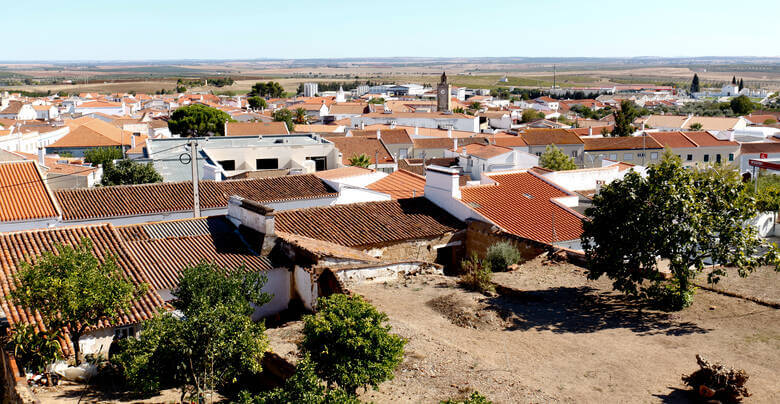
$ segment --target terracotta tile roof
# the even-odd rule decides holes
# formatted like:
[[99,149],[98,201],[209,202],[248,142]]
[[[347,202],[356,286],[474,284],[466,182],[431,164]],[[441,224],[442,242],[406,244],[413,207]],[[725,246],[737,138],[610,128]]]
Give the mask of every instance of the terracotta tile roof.
[[725,146],[739,146],[739,143],[734,141],[724,140],[719,139],[707,132],[703,131],[699,131],[695,132],[683,132],[683,135],[700,147]]
[[339,133],[343,132],[343,128],[338,125],[316,124],[295,124],[293,132],[296,133],[315,133],[319,132],[332,133]]
[[[71,148],[94,147],[104,147],[109,146],[118,147],[121,145],[130,145],[130,139],[132,132],[125,131],[111,124],[96,118],[89,118],[91,119],[76,127],[71,126],[71,131],[56,142],[48,146],[51,148]],[[143,135],[139,138],[146,139]]]
[[528,146],[525,140],[520,136],[496,136],[492,139],[492,143],[497,146],[506,147],[524,147]]
[[405,170],[398,170],[367,186],[367,188],[376,191],[389,194],[394,199],[399,199],[410,198],[424,195],[425,181],[425,177]]
[[335,144],[336,148],[342,153],[342,164],[349,165],[349,159],[354,155],[366,154],[370,158],[371,164],[376,164],[376,158],[378,153],[379,164],[384,164],[393,163],[394,160],[385,146],[379,140],[363,137],[333,136],[326,138]]
[[614,137],[592,138],[586,138],[582,139],[584,143],[584,150],[587,151],[625,150],[648,149],[661,149],[663,148],[654,138],[647,136],[629,136],[625,137]]
[[[48,169],[47,174],[55,174],[58,176],[47,177],[47,182],[56,181],[59,175],[73,175],[86,176],[94,173],[98,168],[85,165],[68,163],[67,160],[62,160],[51,157],[45,157],[44,160],[46,169]],[[27,160],[32,161],[38,161],[38,156],[29,153],[15,152],[22,156]]]
[[450,119],[464,119],[472,120],[477,119],[476,117],[464,114],[454,113],[448,113],[436,111],[437,112],[394,112],[387,114],[383,112],[373,112],[362,115],[365,117],[372,118],[417,118]]
[[462,229],[465,225],[423,197],[418,198],[341,205],[277,212],[275,222],[276,230],[351,247],[361,247],[407,240],[433,237]]
[[366,175],[376,172],[370,169],[360,167],[350,166],[345,166],[337,168],[328,170],[319,171],[313,174],[321,179],[326,179],[333,180],[343,178]]
[[583,127],[577,128],[573,128],[567,129],[573,132],[579,136],[587,136],[592,133],[594,135],[600,135],[605,127],[610,134],[614,128],[614,125],[604,125],[603,122],[597,121],[592,121],[602,124],[598,126]]
[[79,108],[115,108],[123,106],[121,103],[113,102],[95,101],[90,102],[86,102],[76,106],[77,110]]
[[683,126],[688,119],[688,116],[662,115],[651,115],[644,120],[645,125],[651,128],[683,128]]
[[741,144],[740,149],[740,154],[748,154],[771,153],[780,153],[780,143],[774,142],[762,142],[758,143],[745,143]]
[[692,116],[685,124],[684,129],[690,129],[693,124],[698,123],[702,125],[702,130],[731,130],[739,123],[740,119],[739,117],[714,117]]
[[[453,130],[449,131],[445,129],[431,128],[427,128],[410,126],[396,125],[394,129],[406,129],[409,136],[418,136],[432,137],[447,138],[451,134],[453,138],[463,138],[472,137],[476,135],[474,132]],[[375,130],[379,129],[383,131],[391,129],[391,125],[381,124],[374,124],[370,125],[365,125],[364,130]],[[418,133],[415,135],[415,131]]]
[[751,123],[757,125],[762,125],[765,121],[770,120],[775,121],[775,123],[778,122],[778,117],[774,115],[767,114],[764,114],[760,115],[750,115],[743,117]]
[[464,148],[467,155],[473,156],[482,159],[486,160],[495,157],[508,153],[512,152],[512,149],[507,148],[499,146],[480,144],[475,143],[464,146],[458,146],[458,152],[463,152]]
[[[0,286],[3,290],[0,294],[0,304],[10,324],[23,323],[33,324],[40,327],[40,319],[29,311],[10,304],[7,295],[15,287],[12,279],[19,270],[22,262],[30,262],[43,251],[53,251],[56,244],[75,245],[84,237],[92,240],[95,255],[102,260],[109,254],[113,254],[122,273],[135,284],[151,283],[145,272],[131,255],[116,231],[110,224],[89,226],[79,226],[51,229],[25,231],[10,233],[0,233],[0,260],[2,267],[0,274]],[[102,321],[95,329],[128,324],[135,324],[152,317],[164,303],[156,292],[150,290],[147,294],[133,301],[131,308],[112,321]],[[70,341],[66,339],[63,349],[67,355],[72,352]]]
[[356,260],[371,262],[379,262],[380,260],[361,251],[337,244],[281,231],[275,231],[276,236],[288,243],[302,249],[321,257],[323,256]]
[[[451,138],[418,138],[413,140],[413,147],[416,149],[444,149],[451,150],[454,145],[454,140]],[[480,144],[488,144],[487,138],[483,137],[471,137],[467,138],[457,138],[458,148],[466,145],[479,143]]]
[[[379,129],[380,137],[383,143],[388,144],[412,144],[412,140],[406,129]],[[350,131],[351,136],[358,137],[366,137],[376,139],[377,135],[377,130],[358,130],[354,129]]]
[[544,145],[555,144],[559,145],[570,144],[583,144],[582,140],[572,131],[565,129],[543,129],[531,128],[524,131],[521,135],[525,142],[529,145]]
[[341,114],[350,115],[359,115],[364,113],[366,109],[367,104],[359,103],[343,103],[341,104],[333,104],[329,106],[329,113],[333,115],[343,115]]
[[557,241],[578,239],[582,232],[581,216],[569,209],[550,200],[553,198],[564,197],[574,195],[565,192],[531,172],[491,175],[490,178],[498,182],[498,184],[461,187],[463,202],[507,231],[521,237],[550,244],[553,240],[553,220]]
[[15,162],[0,162],[0,222],[7,221],[17,221],[57,217],[58,213],[56,205],[35,162],[31,161],[19,161]]
[[151,285],[155,290],[167,289],[172,290],[178,285],[181,270],[187,266],[195,265],[202,261],[214,263],[227,270],[263,271],[272,269],[273,265],[267,257],[259,255],[246,245],[231,222],[224,216],[151,223],[117,227],[118,232],[127,244],[129,250],[149,277]]
[[[67,221],[100,219],[105,218],[173,212],[187,211],[192,209],[192,183],[188,182],[180,182],[59,190],[54,193],[63,213],[63,220]],[[236,195],[261,202],[333,196],[338,195],[314,175],[295,175],[269,178],[219,181],[203,181],[199,182],[200,205],[202,209],[226,208],[230,195]]]
[[647,135],[651,137],[664,147],[673,148],[695,148],[696,144],[694,143],[681,132],[677,131],[672,132],[647,132]]
[[0,114],[18,114],[21,110],[24,104],[23,102],[15,100],[11,100],[13,101],[9,101],[8,106],[4,109],[0,110]]
[[289,132],[285,123],[283,122],[228,122],[226,136],[240,136],[269,135],[288,134]]

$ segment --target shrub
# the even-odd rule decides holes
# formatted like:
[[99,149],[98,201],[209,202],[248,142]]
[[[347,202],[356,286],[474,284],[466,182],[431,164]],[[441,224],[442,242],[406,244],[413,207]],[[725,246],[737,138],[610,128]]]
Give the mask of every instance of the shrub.
[[486,397],[475,391],[471,395],[469,398],[463,401],[458,401],[451,399],[445,401],[441,401],[441,404],[492,404],[492,401],[488,400]]
[[468,289],[484,293],[485,292],[491,292],[495,290],[495,287],[492,282],[492,273],[490,263],[486,260],[480,260],[475,253],[469,259],[460,262],[464,272],[460,278],[460,283]]
[[486,259],[490,264],[490,268],[494,271],[498,272],[507,270],[508,266],[516,264],[522,259],[522,256],[517,248],[515,248],[509,241],[502,241],[492,245],[487,249]]
[[336,384],[350,394],[354,394],[359,387],[373,386],[375,388],[382,382],[393,378],[393,372],[403,359],[405,340],[399,336],[390,333],[390,326],[385,324],[389,318],[360,297],[336,294],[317,300],[318,313],[304,317],[303,341],[300,349],[311,357],[317,375],[330,384]]
[[13,327],[12,334],[9,341],[9,348],[21,365],[30,371],[37,373],[43,372],[48,365],[62,358],[61,349],[60,345],[58,341],[61,336],[59,331],[37,331],[34,325],[27,324],[18,324]]

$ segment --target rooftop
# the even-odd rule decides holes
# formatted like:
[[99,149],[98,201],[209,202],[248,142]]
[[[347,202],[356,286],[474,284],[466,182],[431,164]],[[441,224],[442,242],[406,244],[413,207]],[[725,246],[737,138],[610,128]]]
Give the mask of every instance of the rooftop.
[[424,195],[425,181],[425,177],[405,170],[398,170],[375,182],[366,187],[369,189],[388,194],[394,199],[398,199],[411,198]]
[[0,222],[7,222],[48,218],[54,218],[59,215],[56,205],[35,162],[31,161],[14,161],[10,162],[0,162]]

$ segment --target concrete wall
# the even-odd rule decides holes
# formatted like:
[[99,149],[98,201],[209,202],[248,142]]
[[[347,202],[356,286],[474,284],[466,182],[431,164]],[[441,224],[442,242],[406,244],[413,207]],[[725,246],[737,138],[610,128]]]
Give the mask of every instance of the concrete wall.
[[312,275],[301,267],[299,266],[295,266],[293,274],[295,291],[298,297],[302,302],[305,308],[310,310],[314,310],[319,291],[317,283],[312,281]]
[[275,268],[265,272],[268,279],[267,283],[263,286],[262,291],[272,295],[272,299],[264,305],[256,308],[252,316],[252,321],[257,321],[264,317],[276,314],[287,309],[291,296],[291,273],[285,268]]

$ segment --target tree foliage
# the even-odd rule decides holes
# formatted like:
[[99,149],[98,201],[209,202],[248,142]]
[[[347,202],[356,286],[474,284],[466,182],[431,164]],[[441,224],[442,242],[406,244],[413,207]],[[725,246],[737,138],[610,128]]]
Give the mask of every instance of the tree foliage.
[[690,129],[693,131],[697,131],[701,130],[703,126],[702,124],[698,122],[695,122],[690,125]]
[[153,393],[168,387],[179,387],[182,391],[182,399],[188,394],[195,399],[202,398],[205,393],[229,384],[243,374],[256,374],[262,370],[261,360],[268,348],[263,322],[254,323],[250,317],[254,310],[252,304],[260,306],[268,302],[271,297],[261,290],[267,279],[264,274],[257,272],[246,272],[242,267],[229,272],[213,264],[201,263],[183,270],[178,288],[172,293],[178,298],[171,304],[181,313],[181,317],[165,311],[145,323],[140,338],[123,340],[116,360],[131,390],[144,393]]
[[527,109],[525,110],[524,110],[521,116],[521,123],[527,123],[535,121],[540,119],[544,119],[546,115],[542,112],[531,109]]
[[371,164],[371,160],[369,156],[364,153],[359,154],[355,154],[349,158],[349,165],[357,167],[368,168]]
[[620,104],[620,109],[614,112],[615,124],[612,132],[612,136],[630,136],[634,131],[633,121],[639,116],[639,111],[631,100],[623,100]]
[[94,166],[100,165],[105,168],[109,164],[110,164],[115,160],[123,159],[123,153],[119,148],[109,147],[99,147],[97,148],[91,148],[84,153],[84,160],[86,163],[90,163]]
[[229,114],[221,110],[200,104],[192,104],[176,109],[173,113],[167,123],[171,133],[186,137],[225,136],[225,123],[234,121]]
[[17,323],[12,328],[11,335],[9,339],[9,348],[20,365],[30,371],[37,373],[42,373],[48,365],[63,358],[61,346],[59,342],[61,338],[62,329],[55,329],[37,330],[35,326],[31,324]]
[[102,321],[110,321],[129,308],[133,299],[146,291],[146,285],[135,285],[122,274],[113,255],[107,255],[101,260],[94,255],[92,240],[85,238],[75,246],[59,244],[55,246],[56,254],[51,251],[44,251],[32,265],[25,262],[15,277],[16,288],[9,293],[14,303],[38,312],[46,329],[52,331],[65,329],[73,343],[76,363],[80,363],[80,348],[78,342],[80,338],[88,328],[96,326]]
[[295,109],[294,114],[294,123],[297,124],[307,124],[308,122],[308,117],[307,112],[304,108],[300,107]]
[[541,167],[556,171],[571,170],[576,169],[577,166],[572,157],[568,156],[554,144],[551,144],[546,147],[545,152],[539,157],[539,163]]
[[753,104],[749,97],[743,95],[739,96],[731,99],[730,103],[730,107],[733,112],[738,115],[746,115],[750,113],[753,109]]
[[278,98],[282,96],[284,92],[284,90],[280,83],[272,81],[269,81],[266,83],[259,82],[252,86],[250,91],[249,96],[258,96],[265,97]]
[[274,111],[272,114],[273,121],[280,122],[285,122],[289,132],[293,132],[295,126],[293,112],[286,108],[285,108]]
[[690,88],[690,92],[692,93],[696,93],[700,92],[700,85],[699,78],[697,74],[694,74],[691,84]]
[[[740,275],[744,276],[763,263],[777,264],[776,248],[771,248],[766,256],[757,256],[760,241],[754,228],[745,223],[756,214],[755,200],[745,191],[745,187],[732,170],[707,170],[696,172],[684,169],[677,157],[667,152],[659,163],[650,167],[645,178],[633,171],[604,187],[593,199],[593,206],[585,212],[591,219],[583,223],[582,243],[588,260],[588,275],[592,280],[606,274],[612,280],[614,288],[629,295],[652,300],[665,308],[678,310],[691,304],[694,289],[693,279],[697,273],[703,272],[708,261],[739,268]],[[659,259],[668,261],[672,282],[665,282],[659,270]],[[721,266],[710,267],[707,273],[709,281],[716,282],[725,272]]]
[[302,351],[310,356],[315,368],[315,372],[324,380],[331,384],[335,384],[349,393],[354,394],[358,388],[370,386],[376,387],[382,382],[393,378],[393,372],[403,359],[405,340],[397,335],[391,334],[387,316],[379,311],[359,296],[347,296],[340,293],[316,300],[318,313],[304,317],[303,340],[301,344]]
[[258,109],[262,109],[267,108],[267,104],[266,100],[258,96],[252,96],[247,99],[250,108],[257,110]]
[[147,163],[141,163],[128,159],[124,159],[115,164],[108,162],[104,167],[101,184],[105,186],[141,184],[162,182],[163,178],[155,169],[151,162]]
[[283,386],[255,396],[246,391],[241,392],[237,401],[238,404],[266,404],[289,403],[324,404],[359,404],[360,402],[356,397],[339,388],[329,388],[317,377],[314,364],[307,355],[296,365],[296,371],[290,378],[286,380]]

